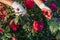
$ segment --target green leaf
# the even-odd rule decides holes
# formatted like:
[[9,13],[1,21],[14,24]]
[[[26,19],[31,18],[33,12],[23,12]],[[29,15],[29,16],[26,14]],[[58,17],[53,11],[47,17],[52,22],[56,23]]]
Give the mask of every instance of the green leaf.
[[9,33],[5,33],[4,36],[8,38],[11,38],[13,36]]
[[56,36],[56,39],[59,40],[60,40],[60,32],[58,32]]
[[2,25],[0,21],[0,27],[4,26]]
[[10,32],[10,29],[8,25],[5,30],[6,32]]
[[16,16],[14,20],[17,25],[19,18],[19,16]]
[[57,32],[55,31],[57,31],[59,27],[59,23],[57,21],[56,23],[56,18],[51,19],[53,20],[48,21],[49,27],[50,30],[52,34],[55,33]]
[[27,21],[31,21],[30,20],[28,16],[23,16],[23,19]]
[[2,37],[2,40],[8,40],[8,38],[4,37]]
[[23,29],[27,29],[29,25],[28,24],[27,22],[23,27]]
[[4,20],[7,21],[7,17],[5,17]]
[[50,30],[52,34],[55,34],[57,30],[57,28],[52,27],[54,26],[49,26]]
[[59,26],[58,30],[60,30],[60,23]]

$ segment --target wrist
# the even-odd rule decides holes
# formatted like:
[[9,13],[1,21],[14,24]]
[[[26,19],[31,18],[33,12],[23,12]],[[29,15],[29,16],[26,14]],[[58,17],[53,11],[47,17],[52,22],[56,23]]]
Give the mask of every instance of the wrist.
[[39,6],[40,9],[42,9],[46,7],[47,6],[43,3],[42,2]]
[[43,3],[39,5],[40,10],[41,9],[45,8],[49,10],[51,9]]

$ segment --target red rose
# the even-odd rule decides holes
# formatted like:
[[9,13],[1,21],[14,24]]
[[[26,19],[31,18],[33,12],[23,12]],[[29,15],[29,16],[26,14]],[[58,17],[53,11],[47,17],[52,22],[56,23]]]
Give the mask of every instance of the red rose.
[[3,14],[1,17],[2,21],[4,21],[5,16]]
[[1,27],[0,29],[0,33],[2,33],[3,29]]
[[17,40],[14,36],[12,39],[13,40]]
[[24,4],[26,8],[31,9],[34,7],[34,1],[32,0],[24,0]]
[[34,21],[33,24],[33,30],[35,31],[39,31],[43,29],[44,28],[44,24],[42,22]]
[[50,7],[51,9],[56,10],[57,10],[57,8],[56,4],[52,3],[51,2]]
[[18,24],[15,24],[15,22],[11,20],[10,23],[11,21],[10,25],[12,30],[16,31],[18,28]]

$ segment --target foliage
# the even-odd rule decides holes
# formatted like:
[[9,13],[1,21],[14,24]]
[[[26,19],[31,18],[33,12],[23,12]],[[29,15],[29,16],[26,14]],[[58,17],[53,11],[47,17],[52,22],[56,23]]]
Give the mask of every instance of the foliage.
[[[50,20],[46,19],[43,15],[41,11],[37,6],[38,5],[34,5],[34,8],[32,9],[27,9],[24,5],[24,4],[23,0],[18,0],[18,2],[22,4],[27,11],[27,13],[29,16],[24,15],[23,17],[23,15],[17,16],[16,16],[14,11],[13,8],[12,8],[9,6],[2,4],[6,7],[7,11],[6,12],[7,14],[4,19],[4,20],[3,22],[0,16],[0,28],[3,28],[3,32],[1,33],[0,34],[0,40],[10,40],[13,38],[11,37],[16,37],[17,40],[60,40],[60,16],[59,15],[60,11],[59,13],[60,7],[60,3],[59,5],[60,1],[60,0],[49,0],[46,2],[45,3],[48,7],[50,3],[53,2],[58,6],[58,9],[56,10],[51,9],[53,13],[53,18]],[[44,27],[42,30],[38,31],[34,31],[33,28],[33,21],[36,20],[40,22],[43,22],[45,26]],[[17,30],[16,31],[12,30],[12,29],[10,25],[10,20],[12,20],[16,23],[14,24],[18,24],[19,26]]]

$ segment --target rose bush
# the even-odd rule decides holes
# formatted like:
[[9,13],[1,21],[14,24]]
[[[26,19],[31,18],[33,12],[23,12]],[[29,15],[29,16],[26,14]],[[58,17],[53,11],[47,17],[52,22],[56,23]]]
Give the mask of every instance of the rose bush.
[[[59,15],[60,11],[59,13],[60,9],[60,0],[42,0],[46,5],[50,7],[53,14],[53,16],[51,20],[46,19],[46,18],[43,16],[48,14],[45,14],[43,15],[41,11],[37,6],[38,5],[34,4],[33,0],[18,0],[18,2],[21,2],[24,7],[27,11],[27,14],[30,16],[23,15],[25,16],[19,15],[21,16],[14,15],[16,14],[13,9],[12,7],[11,9],[11,7],[4,4],[0,3],[0,40],[59,40],[60,38],[60,17]],[[52,15],[51,14],[51,16],[52,16]]]

